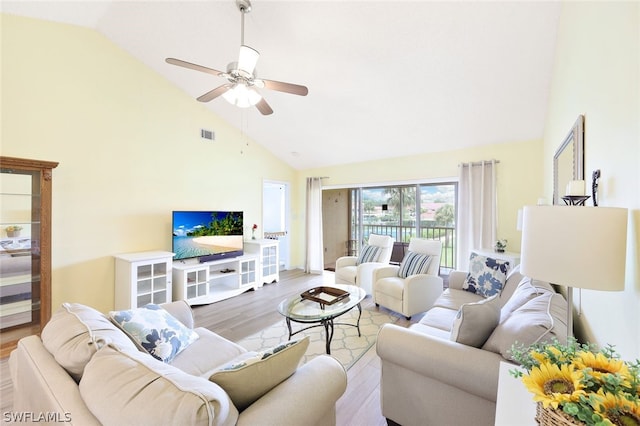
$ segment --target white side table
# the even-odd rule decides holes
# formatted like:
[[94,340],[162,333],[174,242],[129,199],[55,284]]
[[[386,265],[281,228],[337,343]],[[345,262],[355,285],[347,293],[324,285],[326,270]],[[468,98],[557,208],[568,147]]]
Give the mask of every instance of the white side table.
[[510,268],[514,268],[515,266],[519,265],[520,261],[520,253],[510,252],[507,251],[503,252],[496,252],[495,250],[486,248],[480,249],[473,249],[472,252],[476,253],[483,256],[493,258],[493,259],[509,261],[510,263]]
[[521,380],[514,378],[508,371],[517,367],[516,365],[505,362],[501,362],[499,373],[499,377],[496,407],[495,426],[537,426],[538,424],[535,420],[536,406],[533,400],[533,394],[528,391]]

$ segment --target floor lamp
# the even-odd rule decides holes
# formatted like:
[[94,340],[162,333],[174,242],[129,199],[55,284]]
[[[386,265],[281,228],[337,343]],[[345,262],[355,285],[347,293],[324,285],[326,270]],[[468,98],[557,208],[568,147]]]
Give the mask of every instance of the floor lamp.
[[620,291],[624,289],[625,283],[626,242],[627,230],[627,209],[619,208],[563,206],[525,206],[523,213],[521,260],[521,274],[536,279],[567,287],[567,333],[569,337],[573,336],[573,287],[577,288],[606,291]]

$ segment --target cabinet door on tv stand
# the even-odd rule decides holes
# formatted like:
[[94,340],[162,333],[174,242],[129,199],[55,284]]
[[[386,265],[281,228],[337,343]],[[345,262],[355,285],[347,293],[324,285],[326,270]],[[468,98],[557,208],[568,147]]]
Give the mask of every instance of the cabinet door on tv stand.
[[258,285],[266,284],[276,282],[279,280],[279,241],[270,239],[260,239],[258,240],[253,240],[245,241],[245,250],[249,253],[258,255],[259,269]]
[[252,286],[256,285],[257,277],[257,258],[249,258],[251,259],[241,260],[239,263],[240,272],[239,275],[239,283],[241,288]]
[[208,291],[208,283],[209,279],[208,268],[204,267],[206,268],[197,269],[185,272],[186,277],[185,288],[185,298],[188,300],[193,298],[207,295]]
[[125,254],[116,256],[115,309],[130,309],[140,307],[149,303],[160,304],[172,301],[172,252],[142,252]]

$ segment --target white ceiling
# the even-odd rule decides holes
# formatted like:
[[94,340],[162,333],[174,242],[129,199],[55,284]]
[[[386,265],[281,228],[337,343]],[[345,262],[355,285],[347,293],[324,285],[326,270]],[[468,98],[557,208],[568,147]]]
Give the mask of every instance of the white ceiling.
[[[542,137],[553,62],[560,3],[556,1],[301,1],[252,0],[253,10],[245,17],[245,43],[261,52],[257,70],[259,77],[307,85],[310,95],[303,97],[266,90],[261,91],[275,112],[263,117],[255,108],[240,110],[219,97],[206,106],[295,168],[303,169],[399,156],[458,149],[478,145],[538,139]],[[240,14],[234,0],[76,1],[2,1],[2,12],[80,25],[94,28],[194,98],[227,81],[221,78],[166,64],[165,57],[174,57],[224,71],[228,63],[237,60],[240,38]]]

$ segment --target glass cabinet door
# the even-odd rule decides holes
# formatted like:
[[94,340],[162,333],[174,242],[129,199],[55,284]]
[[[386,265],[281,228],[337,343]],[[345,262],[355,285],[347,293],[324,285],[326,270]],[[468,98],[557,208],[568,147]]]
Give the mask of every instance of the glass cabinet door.
[[50,296],[50,208],[51,169],[58,163],[43,162],[0,157],[0,349],[0,356],[6,355],[15,345],[20,338],[39,332],[51,315]]
[[33,182],[39,182],[38,172],[14,173],[7,173],[3,171],[0,186],[1,195],[0,220],[1,233],[0,238],[0,311],[1,329],[5,330],[17,326],[35,323],[39,323],[40,299],[39,290],[39,263],[32,258],[33,253],[37,252],[38,239],[33,239],[31,235],[38,235],[40,223],[38,210],[32,210],[32,197],[39,198],[39,187]]

